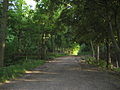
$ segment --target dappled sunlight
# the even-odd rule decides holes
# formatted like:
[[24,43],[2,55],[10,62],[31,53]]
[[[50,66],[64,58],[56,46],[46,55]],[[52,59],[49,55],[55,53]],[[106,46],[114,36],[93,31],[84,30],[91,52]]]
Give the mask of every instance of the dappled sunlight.
[[0,85],[3,85],[1,82]]
[[5,81],[5,83],[11,83],[11,81]]
[[50,82],[56,80],[53,78],[54,79],[50,78],[52,79],[43,78],[39,78],[37,79],[16,79],[16,80],[28,82]]
[[55,63],[64,62],[60,60],[54,60],[52,61],[48,61],[50,64],[51,62]]
[[75,60],[71,61],[68,60],[66,61],[54,60],[56,61],[49,61],[49,63],[59,63],[70,62],[79,62]]
[[59,73],[50,72],[38,71],[27,71],[24,73],[30,74],[34,73],[45,74],[57,74]]
[[[14,81],[5,81],[6,84],[15,83],[16,83],[15,79]],[[4,83],[0,84],[3,85],[4,85]]]
[[78,44],[77,43],[74,47],[72,52],[74,53],[71,55],[78,55],[78,54],[80,50],[80,45]]
[[[54,78],[49,78],[51,79],[45,78],[41,78],[35,79],[29,78],[28,80],[26,76],[25,78],[17,78],[13,81],[5,81],[6,84],[15,83],[19,81],[32,82],[49,82],[55,80]],[[54,74],[52,75],[56,74],[55,75],[58,73],[51,72],[37,71],[26,71],[27,74],[37,73],[44,74]],[[0,84],[1,85],[3,85],[3,83]],[[30,76],[31,76],[31,75],[30,74]]]
[[84,71],[95,72],[100,72],[95,68],[91,69],[81,69]]
[[[47,79],[49,78],[40,78],[34,79],[30,76],[32,75],[29,75],[30,78],[29,79],[27,78],[28,76],[24,78],[16,78],[15,80],[11,81],[5,81],[6,84],[15,83],[19,81],[22,81],[25,82],[23,81],[28,82],[48,82],[56,80],[53,78]],[[25,71],[26,74],[39,74],[37,73],[42,74],[46,74],[51,75],[49,74],[55,75],[59,73],[50,72],[38,71]],[[3,85],[2,82],[0,85]]]
[[80,63],[85,63],[87,61],[83,60],[79,60]]
[[0,0],[0,82],[5,84],[1,85],[0,83],[0,90],[120,90],[120,82],[119,78],[120,70],[120,12],[120,0]]

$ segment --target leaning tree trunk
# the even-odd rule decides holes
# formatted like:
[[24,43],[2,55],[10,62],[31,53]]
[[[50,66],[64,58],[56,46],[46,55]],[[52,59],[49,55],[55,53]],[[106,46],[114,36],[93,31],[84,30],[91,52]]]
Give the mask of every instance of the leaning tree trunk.
[[5,33],[7,29],[7,16],[8,4],[8,0],[3,0],[2,13],[1,25],[0,34],[0,67],[4,66],[4,56],[5,42]]
[[[117,32],[118,40],[118,45],[120,49],[120,29],[117,28]],[[118,53],[117,54],[117,59],[119,67],[120,67],[120,52]]]
[[[115,22],[115,28],[117,31],[118,43],[119,49],[120,47],[120,29],[118,27],[118,20],[117,22],[118,18],[117,19],[118,15],[118,10],[117,8],[114,12],[115,20],[114,18]],[[116,64],[117,62],[117,67],[119,67],[120,65],[120,53],[116,53],[117,57]]]
[[[120,47],[116,40],[114,36],[113,29],[111,21],[109,21],[110,32],[111,38],[112,41],[115,48],[115,51],[118,56],[119,57],[120,57],[120,51]],[[120,68],[120,58],[119,59],[118,57],[118,62]],[[118,42],[119,42],[119,41],[118,40]]]
[[[120,29],[117,28],[117,32],[118,40],[118,45],[120,49]],[[117,60],[120,68],[120,53],[117,53]]]

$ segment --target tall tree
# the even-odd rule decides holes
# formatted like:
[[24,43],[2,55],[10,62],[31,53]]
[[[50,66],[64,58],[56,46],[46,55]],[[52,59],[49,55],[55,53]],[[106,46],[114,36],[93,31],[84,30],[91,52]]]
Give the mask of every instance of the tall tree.
[[3,0],[2,5],[2,15],[1,22],[0,35],[0,67],[4,66],[4,56],[5,42],[6,37],[7,23],[7,16],[8,4],[8,0]]

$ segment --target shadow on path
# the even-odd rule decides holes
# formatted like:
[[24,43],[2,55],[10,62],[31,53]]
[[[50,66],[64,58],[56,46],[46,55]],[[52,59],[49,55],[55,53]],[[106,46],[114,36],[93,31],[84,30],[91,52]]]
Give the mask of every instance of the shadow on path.
[[110,74],[106,72],[98,71],[99,70],[95,67],[91,65],[88,65],[83,62],[80,57],[70,56],[66,57],[63,57],[57,58],[54,60],[50,61],[44,65],[35,69],[32,71],[27,71],[25,75],[22,77],[16,79],[0,86],[0,90],[120,90],[120,79],[111,74]]

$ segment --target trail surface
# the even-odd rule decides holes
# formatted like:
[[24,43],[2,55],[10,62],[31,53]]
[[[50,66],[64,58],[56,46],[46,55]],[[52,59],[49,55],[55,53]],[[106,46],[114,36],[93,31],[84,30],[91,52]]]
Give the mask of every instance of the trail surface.
[[120,79],[112,74],[106,72],[98,71],[97,68],[90,65],[85,64],[83,63],[79,63],[81,57],[69,56],[67,57],[63,57],[57,58],[54,60],[50,61],[44,65],[33,70],[34,71],[29,71],[22,77],[5,84],[4,84],[0,86],[0,90],[120,90]]

